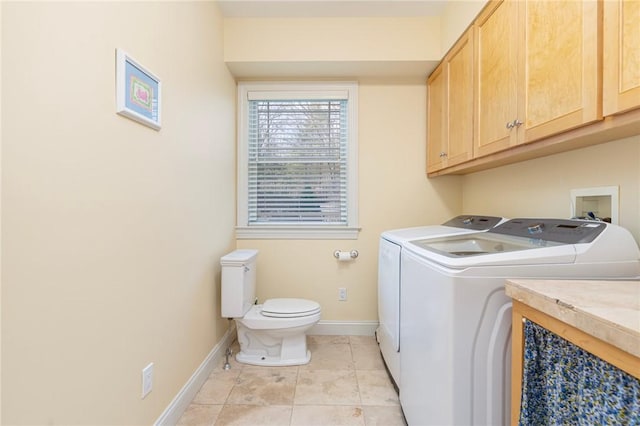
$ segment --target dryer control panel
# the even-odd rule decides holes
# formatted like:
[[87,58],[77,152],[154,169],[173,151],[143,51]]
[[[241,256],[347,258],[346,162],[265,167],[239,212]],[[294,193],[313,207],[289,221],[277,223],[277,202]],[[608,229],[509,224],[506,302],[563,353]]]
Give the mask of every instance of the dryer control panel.
[[602,222],[564,219],[515,218],[507,221],[497,226],[489,231],[491,233],[551,241],[568,244],[590,243],[607,228],[607,223]]

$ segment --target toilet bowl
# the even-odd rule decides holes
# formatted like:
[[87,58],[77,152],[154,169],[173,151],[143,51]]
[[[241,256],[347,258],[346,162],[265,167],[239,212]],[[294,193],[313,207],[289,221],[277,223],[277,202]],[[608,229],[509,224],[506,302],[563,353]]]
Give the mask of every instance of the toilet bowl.
[[306,331],[319,321],[321,314],[321,307],[317,302],[305,299],[287,298],[268,299],[262,304],[255,304],[256,266],[257,250],[237,250],[221,258],[222,272],[222,316],[235,319],[240,350],[236,357],[238,362],[249,364],[267,366],[286,366],[307,364],[312,356],[306,345]]
[[[240,362],[257,365],[276,366],[307,364],[310,360],[311,356],[306,344],[306,331],[318,322],[321,314],[320,305],[315,302],[303,299],[270,299],[261,305],[255,305],[241,318],[235,318],[241,352],[237,354],[236,359]],[[266,311],[265,307],[281,305],[277,312]],[[296,311],[296,303],[302,307],[313,307],[305,312]]]

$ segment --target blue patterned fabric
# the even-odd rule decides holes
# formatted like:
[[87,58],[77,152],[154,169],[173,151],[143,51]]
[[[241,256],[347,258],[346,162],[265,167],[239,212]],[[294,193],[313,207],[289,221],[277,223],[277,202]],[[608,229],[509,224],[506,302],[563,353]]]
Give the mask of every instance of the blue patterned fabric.
[[636,378],[530,321],[526,321],[524,327],[524,350],[522,396],[519,426],[561,425],[640,425],[640,381]]

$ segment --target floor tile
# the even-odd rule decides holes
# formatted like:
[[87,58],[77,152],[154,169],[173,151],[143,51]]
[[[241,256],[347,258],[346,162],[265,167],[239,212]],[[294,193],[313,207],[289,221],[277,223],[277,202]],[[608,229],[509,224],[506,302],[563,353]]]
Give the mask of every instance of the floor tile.
[[349,338],[349,343],[353,345],[357,344],[360,345],[364,345],[364,344],[377,346],[377,342],[376,341],[375,336],[345,336]]
[[197,394],[193,401],[195,404],[224,404],[236,383],[237,378],[240,372],[240,368],[236,370],[222,371],[214,371],[209,377]]
[[377,406],[363,406],[364,417],[366,426],[407,426],[402,413],[400,406],[387,406],[383,407]]
[[292,405],[297,378],[297,369],[267,368],[249,368],[243,370],[240,374],[227,400],[227,404],[275,405]]
[[187,409],[177,424],[177,426],[212,426],[215,422],[219,414],[223,407],[223,405],[213,405],[191,404]]
[[299,405],[317,405],[321,404],[340,405],[360,405],[360,398],[356,376],[355,372],[350,370],[314,370],[310,371],[300,370],[298,376],[298,380],[294,400],[294,404]]
[[302,370],[343,370],[354,369],[354,365],[350,345],[341,343],[337,344],[318,344],[308,345],[311,352],[311,361],[307,364],[299,367]]
[[351,348],[355,370],[384,370],[385,368],[383,360],[378,345],[362,344],[351,344]]
[[239,363],[234,359],[240,348],[236,342],[232,345],[233,355],[229,361],[231,369],[223,370],[224,358],[220,360],[179,421],[179,426],[231,425],[262,426],[312,426],[316,425],[373,426],[406,426],[397,395],[383,363],[377,343],[373,336],[308,336],[308,344],[312,354],[311,362],[307,365],[286,367],[264,367]]
[[215,426],[277,426],[288,425],[291,420],[292,406],[281,406],[233,405],[225,405],[218,416]]
[[394,405],[399,405],[399,400],[395,390],[389,379],[386,371],[382,370],[358,370],[356,372],[361,400],[363,405],[381,406]]
[[324,345],[329,344],[350,344],[350,336],[330,335],[311,335],[307,337],[307,344],[309,345],[320,344]]
[[365,426],[365,422],[362,408],[358,406],[338,406],[326,405],[318,406],[312,405],[310,406],[307,405],[303,406],[294,406],[293,413],[290,425],[293,426]]

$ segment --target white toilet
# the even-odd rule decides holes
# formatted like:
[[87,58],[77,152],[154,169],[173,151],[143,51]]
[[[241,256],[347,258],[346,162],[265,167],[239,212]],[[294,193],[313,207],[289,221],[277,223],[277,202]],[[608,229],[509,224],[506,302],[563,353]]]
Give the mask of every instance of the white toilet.
[[322,309],[317,302],[304,299],[280,298],[267,300],[262,304],[256,304],[255,290],[256,286],[256,261],[258,250],[235,250],[221,258],[222,278],[221,312],[223,317],[236,319],[238,339],[241,351],[235,356],[238,362],[249,364],[267,366],[286,366],[307,364],[312,356],[306,345],[306,331],[319,321]]

